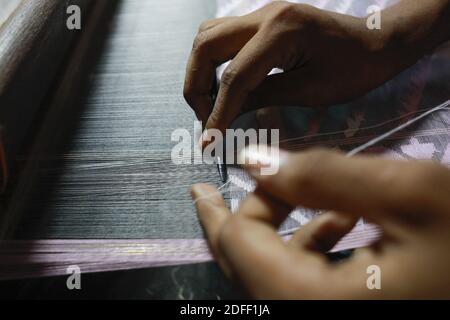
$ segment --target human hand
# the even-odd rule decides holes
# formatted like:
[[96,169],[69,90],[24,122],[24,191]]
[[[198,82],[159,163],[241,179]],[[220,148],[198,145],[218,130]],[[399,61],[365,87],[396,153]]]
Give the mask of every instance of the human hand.
[[[368,30],[365,19],[320,10],[307,5],[276,1],[246,16],[215,19],[203,23],[195,40],[187,69],[184,91],[185,98],[205,125],[206,129],[215,128],[224,132],[235,118],[243,112],[268,106],[298,105],[309,106],[328,105],[346,101],[359,96],[380,85],[404,68],[405,60],[400,63],[390,54],[386,46],[387,32]],[[215,76],[216,67],[232,58],[222,77],[220,87],[215,105],[210,95]],[[267,75],[274,68],[281,68],[285,72],[280,74]]]
[[[253,297],[275,299],[346,299],[450,298],[450,252],[450,170],[430,162],[391,161],[374,157],[359,157],[349,158],[339,153],[323,150],[317,150],[301,153],[280,152],[281,165],[277,175],[258,175],[258,165],[245,165],[257,182],[257,189],[242,204],[237,213],[232,215],[226,207],[223,199],[214,187],[205,184],[195,185],[192,190],[200,220],[204,228],[212,253],[226,274],[240,283]],[[324,254],[349,232],[360,217],[380,226],[383,232],[381,240],[367,248],[357,250],[348,260],[335,264],[330,263]],[[293,207],[302,206],[329,211],[303,227],[286,243],[277,233],[277,229]],[[382,290],[369,290],[366,285],[368,275],[367,268],[372,265],[380,266]],[[244,163],[255,163],[256,153],[252,151],[253,159],[246,158]]]

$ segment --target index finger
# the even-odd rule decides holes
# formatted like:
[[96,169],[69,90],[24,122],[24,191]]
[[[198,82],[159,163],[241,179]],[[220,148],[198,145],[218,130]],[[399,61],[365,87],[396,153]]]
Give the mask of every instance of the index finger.
[[252,37],[239,52],[236,56],[225,69],[220,82],[220,86],[215,105],[206,124],[206,130],[211,129],[217,129],[224,133],[231,123],[241,111],[244,104],[250,93],[262,83],[273,68],[282,64],[281,61],[277,61],[277,47],[267,38],[268,36],[264,29],[261,30]]
[[211,91],[216,74],[215,72],[218,65],[231,59],[245,44],[253,35],[256,31],[254,26],[249,19],[241,17],[233,17],[235,18],[223,19],[216,23],[212,22],[202,27],[199,32],[194,41],[192,51],[187,65],[184,89],[184,96],[187,102],[196,113],[197,117],[205,123],[206,122],[213,107],[213,102],[211,96]]
[[450,191],[450,172],[445,168],[431,162],[396,161],[367,156],[347,157],[343,154],[334,151],[324,150],[315,150],[298,153],[291,153],[280,150],[279,159],[274,159],[280,165],[277,173],[273,175],[261,175],[257,169],[260,165],[254,160],[259,158],[270,159],[274,153],[262,154],[262,149],[256,146],[251,146],[242,153],[241,160],[250,171],[260,187],[274,197],[294,206],[304,206],[315,209],[341,211],[357,216],[362,216],[380,224],[386,221],[385,217],[391,217],[395,221],[406,222],[411,225],[429,220],[438,214],[447,210],[448,204],[443,200]]

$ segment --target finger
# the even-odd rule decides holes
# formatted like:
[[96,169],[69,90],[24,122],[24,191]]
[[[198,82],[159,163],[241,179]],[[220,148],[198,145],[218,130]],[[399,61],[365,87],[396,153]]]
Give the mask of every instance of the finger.
[[[296,250],[292,250],[292,244],[288,245],[277,235],[275,227],[279,220],[268,218],[277,215],[279,209],[285,212],[283,208],[277,208],[279,202],[267,197],[262,190],[257,190],[244,201],[237,214],[231,217],[225,224],[220,235],[220,249],[233,277],[238,280],[253,297],[264,299],[330,299],[379,298],[386,296],[385,291],[367,290],[367,267],[373,265],[379,265],[383,271],[383,282],[391,281],[394,286],[389,289],[395,292],[395,274],[397,259],[390,259],[390,264],[377,252],[371,249],[365,249],[349,261],[336,266],[329,263],[323,255],[310,250],[304,246],[299,246]],[[343,223],[332,230],[335,235],[344,233],[346,228],[350,228],[350,223]]]
[[317,95],[317,91],[312,85],[314,74],[310,72],[309,67],[299,67],[297,69],[281,73],[273,74],[268,76],[253,90],[249,94],[245,103],[243,110],[247,112],[271,106],[296,106],[314,107],[326,105],[322,100],[322,97]]
[[[434,219],[432,212],[445,212],[447,204],[442,201],[450,190],[450,175],[448,170],[431,163],[424,163],[386,160],[375,157],[365,157],[361,156],[350,158],[336,152],[325,150],[315,150],[293,154],[281,151],[279,155],[271,149],[265,150],[252,145],[242,153],[240,158],[262,189],[273,196],[294,206],[300,205],[316,209],[334,210],[351,214],[355,216],[364,216],[374,221],[381,221],[384,215],[389,214],[404,220],[410,224],[422,224],[424,219]],[[261,163],[257,159],[271,162],[279,167],[278,173],[271,175],[261,175]]]
[[290,249],[277,233],[276,226],[280,223],[281,215],[288,215],[285,207],[278,207],[279,203],[266,197],[261,192],[257,191],[243,201],[238,213],[232,216],[225,224],[220,235],[220,249],[233,277],[246,288],[253,297],[260,298],[279,299],[297,297],[302,298],[317,297],[328,279],[327,268],[327,263],[324,257],[301,250],[295,251]]
[[211,252],[216,260],[224,271],[229,274],[228,267],[221,254],[219,246],[219,239],[220,233],[225,223],[231,214],[226,205],[219,191],[212,186],[205,184],[198,184],[193,186],[191,190],[192,196],[195,202],[200,222],[203,227]]
[[195,39],[187,67],[184,88],[184,96],[189,105],[192,107],[199,119],[206,123],[213,106],[213,102],[211,98],[211,91],[214,80],[216,68],[218,65],[229,60],[235,56],[238,52],[256,32],[255,26],[251,19],[245,19],[243,16],[238,18],[224,19],[219,23],[215,22],[211,22],[214,27],[204,26],[205,30],[201,31]]
[[225,70],[222,76],[216,103],[213,109],[206,125],[206,130],[214,128],[220,130],[223,134],[231,123],[241,111],[241,109],[250,92],[262,82],[273,68],[280,65],[282,61],[278,61],[277,48],[272,41],[268,39],[266,32],[259,32],[241,49]]
[[334,212],[328,212],[314,219],[310,222],[300,228],[300,230],[296,232],[288,242],[288,245],[296,249],[303,249],[321,252],[324,253],[332,249],[340,239],[353,229],[358,219],[354,217],[347,215]]
[[[349,94],[341,90],[336,89],[336,85],[327,77],[317,72],[317,68],[307,65],[301,65],[285,72],[270,75],[257,87],[251,92],[245,104],[245,111],[249,111],[271,106],[292,106],[315,107],[327,106],[347,101]],[[327,88],[327,94],[318,94],[318,88]]]

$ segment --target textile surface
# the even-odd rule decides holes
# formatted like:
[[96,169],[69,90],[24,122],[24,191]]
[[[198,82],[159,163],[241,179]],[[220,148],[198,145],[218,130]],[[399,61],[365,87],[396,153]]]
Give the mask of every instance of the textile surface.
[[[42,177],[41,183],[23,197],[26,207],[23,220],[14,238],[1,247],[0,272],[3,278],[36,275],[64,274],[66,265],[81,264],[85,271],[99,271],[205,261],[211,259],[189,193],[189,187],[196,182],[208,182],[220,186],[216,167],[209,165],[174,165],[171,160],[172,141],[171,134],[175,129],[184,128],[193,133],[194,114],[185,103],[182,94],[185,66],[192,42],[200,22],[212,16],[210,2],[205,1],[163,0],[154,1],[124,0],[111,21],[111,30],[96,68],[90,77],[88,94],[79,106],[80,117],[73,120],[75,126],[63,150],[55,150],[42,156],[39,173]],[[450,98],[450,47],[448,43],[381,87],[358,100],[324,109],[305,108],[297,106],[271,110],[272,115],[263,112],[247,114],[233,123],[234,127],[281,128],[282,147],[292,150],[301,150],[313,146],[322,145],[348,151],[372,139]],[[441,110],[366,151],[400,159],[430,159],[450,165],[450,113]],[[225,194],[229,204],[234,210],[244,196],[254,187],[251,180],[238,168],[230,167],[233,188]],[[359,246],[379,235],[378,231],[362,221],[357,227],[355,236],[341,248]],[[249,2],[219,1],[218,15],[242,14],[267,1],[251,1],[252,7],[241,5]],[[300,207],[282,227],[282,231],[298,228],[317,214]],[[363,15],[362,1],[337,1],[344,12]],[[317,1],[331,11],[330,1]]]

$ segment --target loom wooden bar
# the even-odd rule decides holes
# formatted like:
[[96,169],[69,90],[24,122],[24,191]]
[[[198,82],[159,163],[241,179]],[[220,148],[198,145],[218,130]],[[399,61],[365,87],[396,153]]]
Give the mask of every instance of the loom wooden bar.
[[[103,17],[117,2],[116,0],[81,0],[65,2],[59,1],[31,1],[25,0],[2,30],[1,36],[8,37],[9,45],[2,45],[3,51],[1,62],[8,70],[0,73],[1,84],[0,107],[1,116],[0,120],[8,130],[6,135],[7,153],[9,160],[9,170],[14,171],[15,179],[8,187],[7,195],[3,197],[0,215],[0,239],[4,237],[8,230],[12,230],[20,217],[16,210],[23,204],[19,188],[22,192],[38,181],[32,169],[34,164],[32,155],[43,152],[46,146],[53,141],[52,137],[56,132],[58,123],[62,120],[61,113],[67,112],[74,95],[78,94],[89,63],[90,52],[99,48],[92,43],[97,41],[99,25],[104,22]],[[66,28],[66,8],[72,4],[79,5],[82,10],[82,32],[70,31]],[[20,151],[26,159],[21,160],[21,170],[17,170],[16,159]],[[40,31],[34,34],[23,36],[22,32],[27,32],[31,29]],[[31,16],[33,18],[31,23],[26,23]],[[14,51],[19,51],[19,55],[14,55]],[[37,17],[31,13],[37,13]]]
[[41,104],[51,87],[69,49],[78,32],[69,30],[66,26],[67,15],[66,8],[70,5],[74,4],[79,6],[83,12],[87,13],[93,0],[72,0],[68,1],[52,0],[23,0],[13,14],[0,28],[0,124],[3,128],[3,141],[9,170],[13,169],[17,155],[31,139],[32,125],[34,119],[39,115]]

